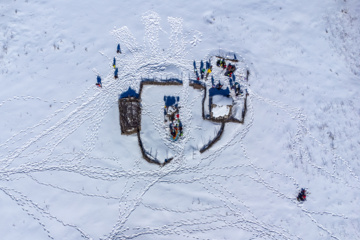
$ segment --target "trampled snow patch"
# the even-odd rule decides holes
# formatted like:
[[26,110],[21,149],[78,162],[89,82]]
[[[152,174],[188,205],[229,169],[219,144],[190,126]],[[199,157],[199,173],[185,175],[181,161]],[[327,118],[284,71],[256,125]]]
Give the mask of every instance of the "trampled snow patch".
[[[147,1],[115,2],[91,1],[87,3],[51,1],[47,2],[17,1],[0,4],[2,34],[0,38],[0,71],[4,86],[0,91],[1,130],[0,147],[0,235],[5,239],[268,239],[359,239],[359,161],[357,150],[359,139],[359,91],[354,58],[357,47],[353,44],[357,31],[353,24],[358,12],[352,12],[340,22],[328,15],[336,16],[344,8],[358,9],[358,2],[314,1],[279,3],[235,1],[225,4],[214,1],[156,2]],[[248,86],[247,111],[244,124],[226,122],[222,138],[211,148],[200,155],[199,150],[220,131],[222,125],[203,119],[201,113],[204,90],[190,88],[188,79],[193,77],[192,61],[209,60],[219,48],[226,48],[243,55],[251,72]],[[167,93],[149,86],[143,90],[149,92],[142,112],[152,128],[147,128],[159,137],[148,144],[150,148],[160,143],[171,150],[175,157],[171,163],[161,167],[144,162],[135,136],[120,135],[118,103],[119,95],[130,87],[137,91],[143,78],[182,79],[184,85]],[[168,135],[163,126],[163,94],[179,95],[180,112],[184,126],[184,139],[174,142],[165,139]],[[311,192],[306,202],[299,203],[295,197],[302,186]],[[234,102],[235,113],[241,115],[242,97]],[[114,79],[113,56],[115,56],[120,78]],[[98,74],[102,77],[103,89],[97,88],[95,83]],[[122,54],[116,54],[116,45],[121,43]],[[343,55],[344,59],[335,54],[330,45]],[[341,42],[341,33],[350,36]]]
[[232,103],[232,99],[221,95],[217,95],[212,98],[212,104],[216,105],[212,107],[212,114],[215,118],[227,116],[230,114]]

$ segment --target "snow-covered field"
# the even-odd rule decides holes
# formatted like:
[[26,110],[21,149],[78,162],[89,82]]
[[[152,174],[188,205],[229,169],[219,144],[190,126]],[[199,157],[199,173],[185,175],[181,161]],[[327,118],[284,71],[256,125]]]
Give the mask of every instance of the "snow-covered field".
[[[0,134],[0,239],[275,239],[360,239],[360,94],[360,4],[359,0],[299,1],[130,1],[59,1],[5,0],[0,3]],[[243,60],[250,72],[248,84],[248,110],[244,124],[226,123],[222,139],[201,155],[198,150],[215,135],[221,126],[201,119],[202,92],[188,86],[189,78],[194,78],[192,62],[203,60],[218,49],[237,53]],[[144,87],[141,133],[152,154],[163,157],[171,155],[175,158],[163,167],[148,163],[142,158],[136,135],[125,136],[120,134],[118,102],[119,95],[130,87],[139,91],[141,78],[178,78],[184,81],[183,86],[169,89],[151,86]],[[184,136],[176,142],[170,141],[163,125],[163,95],[176,95],[180,97],[180,112],[184,126]],[[296,200],[297,193],[303,186],[311,193],[302,204]],[[103,88],[95,87],[96,75],[102,76]],[[119,78],[114,80],[113,57],[119,70]],[[117,43],[121,44],[122,55],[116,53]]]

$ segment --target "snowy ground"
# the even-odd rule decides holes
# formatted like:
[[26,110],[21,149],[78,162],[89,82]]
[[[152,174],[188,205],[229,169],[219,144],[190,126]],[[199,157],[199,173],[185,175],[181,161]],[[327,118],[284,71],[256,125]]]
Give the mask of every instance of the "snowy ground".
[[[360,239],[360,163],[359,158],[360,132],[360,68],[359,64],[360,54],[360,4],[358,0],[302,1],[265,2],[261,1],[205,1],[133,1],[126,3],[111,1],[11,1],[0,2],[0,78],[3,86],[0,90],[0,239],[277,239]],[[250,68],[248,111],[244,124],[226,123],[222,139],[202,155],[198,150],[221,127],[200,118],[202,92],[185,85],[180,92],[185,139],[171,145],[178,158],[161,168],[142,159],[136,136],[121,136],[117,101],[120,93],[131,87],[138,90],[141,77],[178,77],[185,80],[193,72],[192,61],[204,59],[217,48],[239,53]],[[296,193],[303,186],[312,193],[304,203],[296,202]],[[117,57],[120,79],[113,79],[112,57]],[[103,78],[103,89],[95,87],[97,73]],[[153,111],[144,114],[151,122],[158,117]],[[116,55],[116,43],[121,44],[123,54]]]

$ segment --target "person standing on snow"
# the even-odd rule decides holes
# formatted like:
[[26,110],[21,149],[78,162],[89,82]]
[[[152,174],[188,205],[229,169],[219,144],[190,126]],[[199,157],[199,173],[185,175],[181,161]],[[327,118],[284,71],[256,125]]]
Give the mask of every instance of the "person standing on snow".
[[114,78],[117,79],[118,77],[118,68],[115,68],[114,74]]
[[302,188],[297,197],[297,200],[300,201],[306,201],[306,190],[303,188]]
[[97,81],[96,86],[101,87],[102,89],[102,85],[100,76],[97,76]]

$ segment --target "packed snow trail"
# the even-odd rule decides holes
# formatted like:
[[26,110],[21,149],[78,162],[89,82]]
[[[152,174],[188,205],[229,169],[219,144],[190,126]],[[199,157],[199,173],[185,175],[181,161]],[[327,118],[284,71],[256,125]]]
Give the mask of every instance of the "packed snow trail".
[[[16,96],[0,102],[0,109],[17,101],[30,101],[63,104],[58,109],[34,125],[18,131],[1,143],[0,189],[3,197],[13,202],[42,229],[47,239],[63,239],[67,234],[73,239],[189,239],[236,238],[241,235],[245,239],[349,239],[357,232],[353,225],[357,219],[352,212],[340,207],[332,209],[331,204],[312,204],[327,198],[313,191],[307,202],[300,204],[296,201],[296,191],[314,178],[322,184],[331,183],[330,189],[338,189],[344,194],[359,190],[359,177],[350,162],[334,149],[330,149],[319,141],[312,133],[306,116],[302,110],[260,95],[248,85],[248,111],[244,124],[226,124],[222,139],[204,154],[186,147],[195,138],[190,134],[202,127],[192,112],[202,97],[201,91],[191,96],[188,75],[193,72],[189,51],[196,51],[196,46],[202,40],[200,31],[189,38],[185,37],[182,18],[168,17],[170,49],[162,50],[158,33],[162,31],[160,15],[154,12],[147,12],[141,17],[146,31],[144,44],[140,45],[128,27],[115,28],[112,34],[122,46],[122,55],[114,55],[119,71],[119,79],[113,79],[112,57],[102,53],[98,56],[109,62],[107,75],[102,77],[103,89],[96,88],[93,84],[72,101],[46,100],[31,96]],[[142,77],[160,77],[182,77],[183,83],[179,91],[182,119],[184,126],[184,138],[176,142],[170,142],[161,122],[161,110],[149,111],[156,103],[143,105],[142,113],[150,118],[163,143],[174,152],[175,158],[171,163],[162,168],[150,166],[142,159],[137,146],[133,154],[128,156],[108,154],[103,148],[101,130],[110,116],[118,118],[116,111],[119,94],[130,87],[138,90]],[[259,106],[265,106],[281,115],[295,135],[287,141],[289,145],[288,154],[293,157],[288,163],[279,152],[279,165],[268,165],[261,155],[255,155],[248,143],[257,127],[259,119],[256,111]],[[331,165],[322,165],[311,157],[311,140],[322,155],[330,151],[334,159]],[[128,142],[137,143],[129,135],[117,146],[125,153]],[[75,150],[68,147],[73,139],[79,141],[81,147]],[[170,66],[175,66],[180,73],[163,71]],[[355,208],[359,205],[345,199],[342,203]],[[109,225],[96,228],[99,221]],[[257,81],[256,73],[249,81]],[[121,135],[119,131],[108,133]],[[289,213],[277,217],[280,212]],[[332,230],[335,225],[341,230]],[[57,195],[61,200],[54,199]]]

